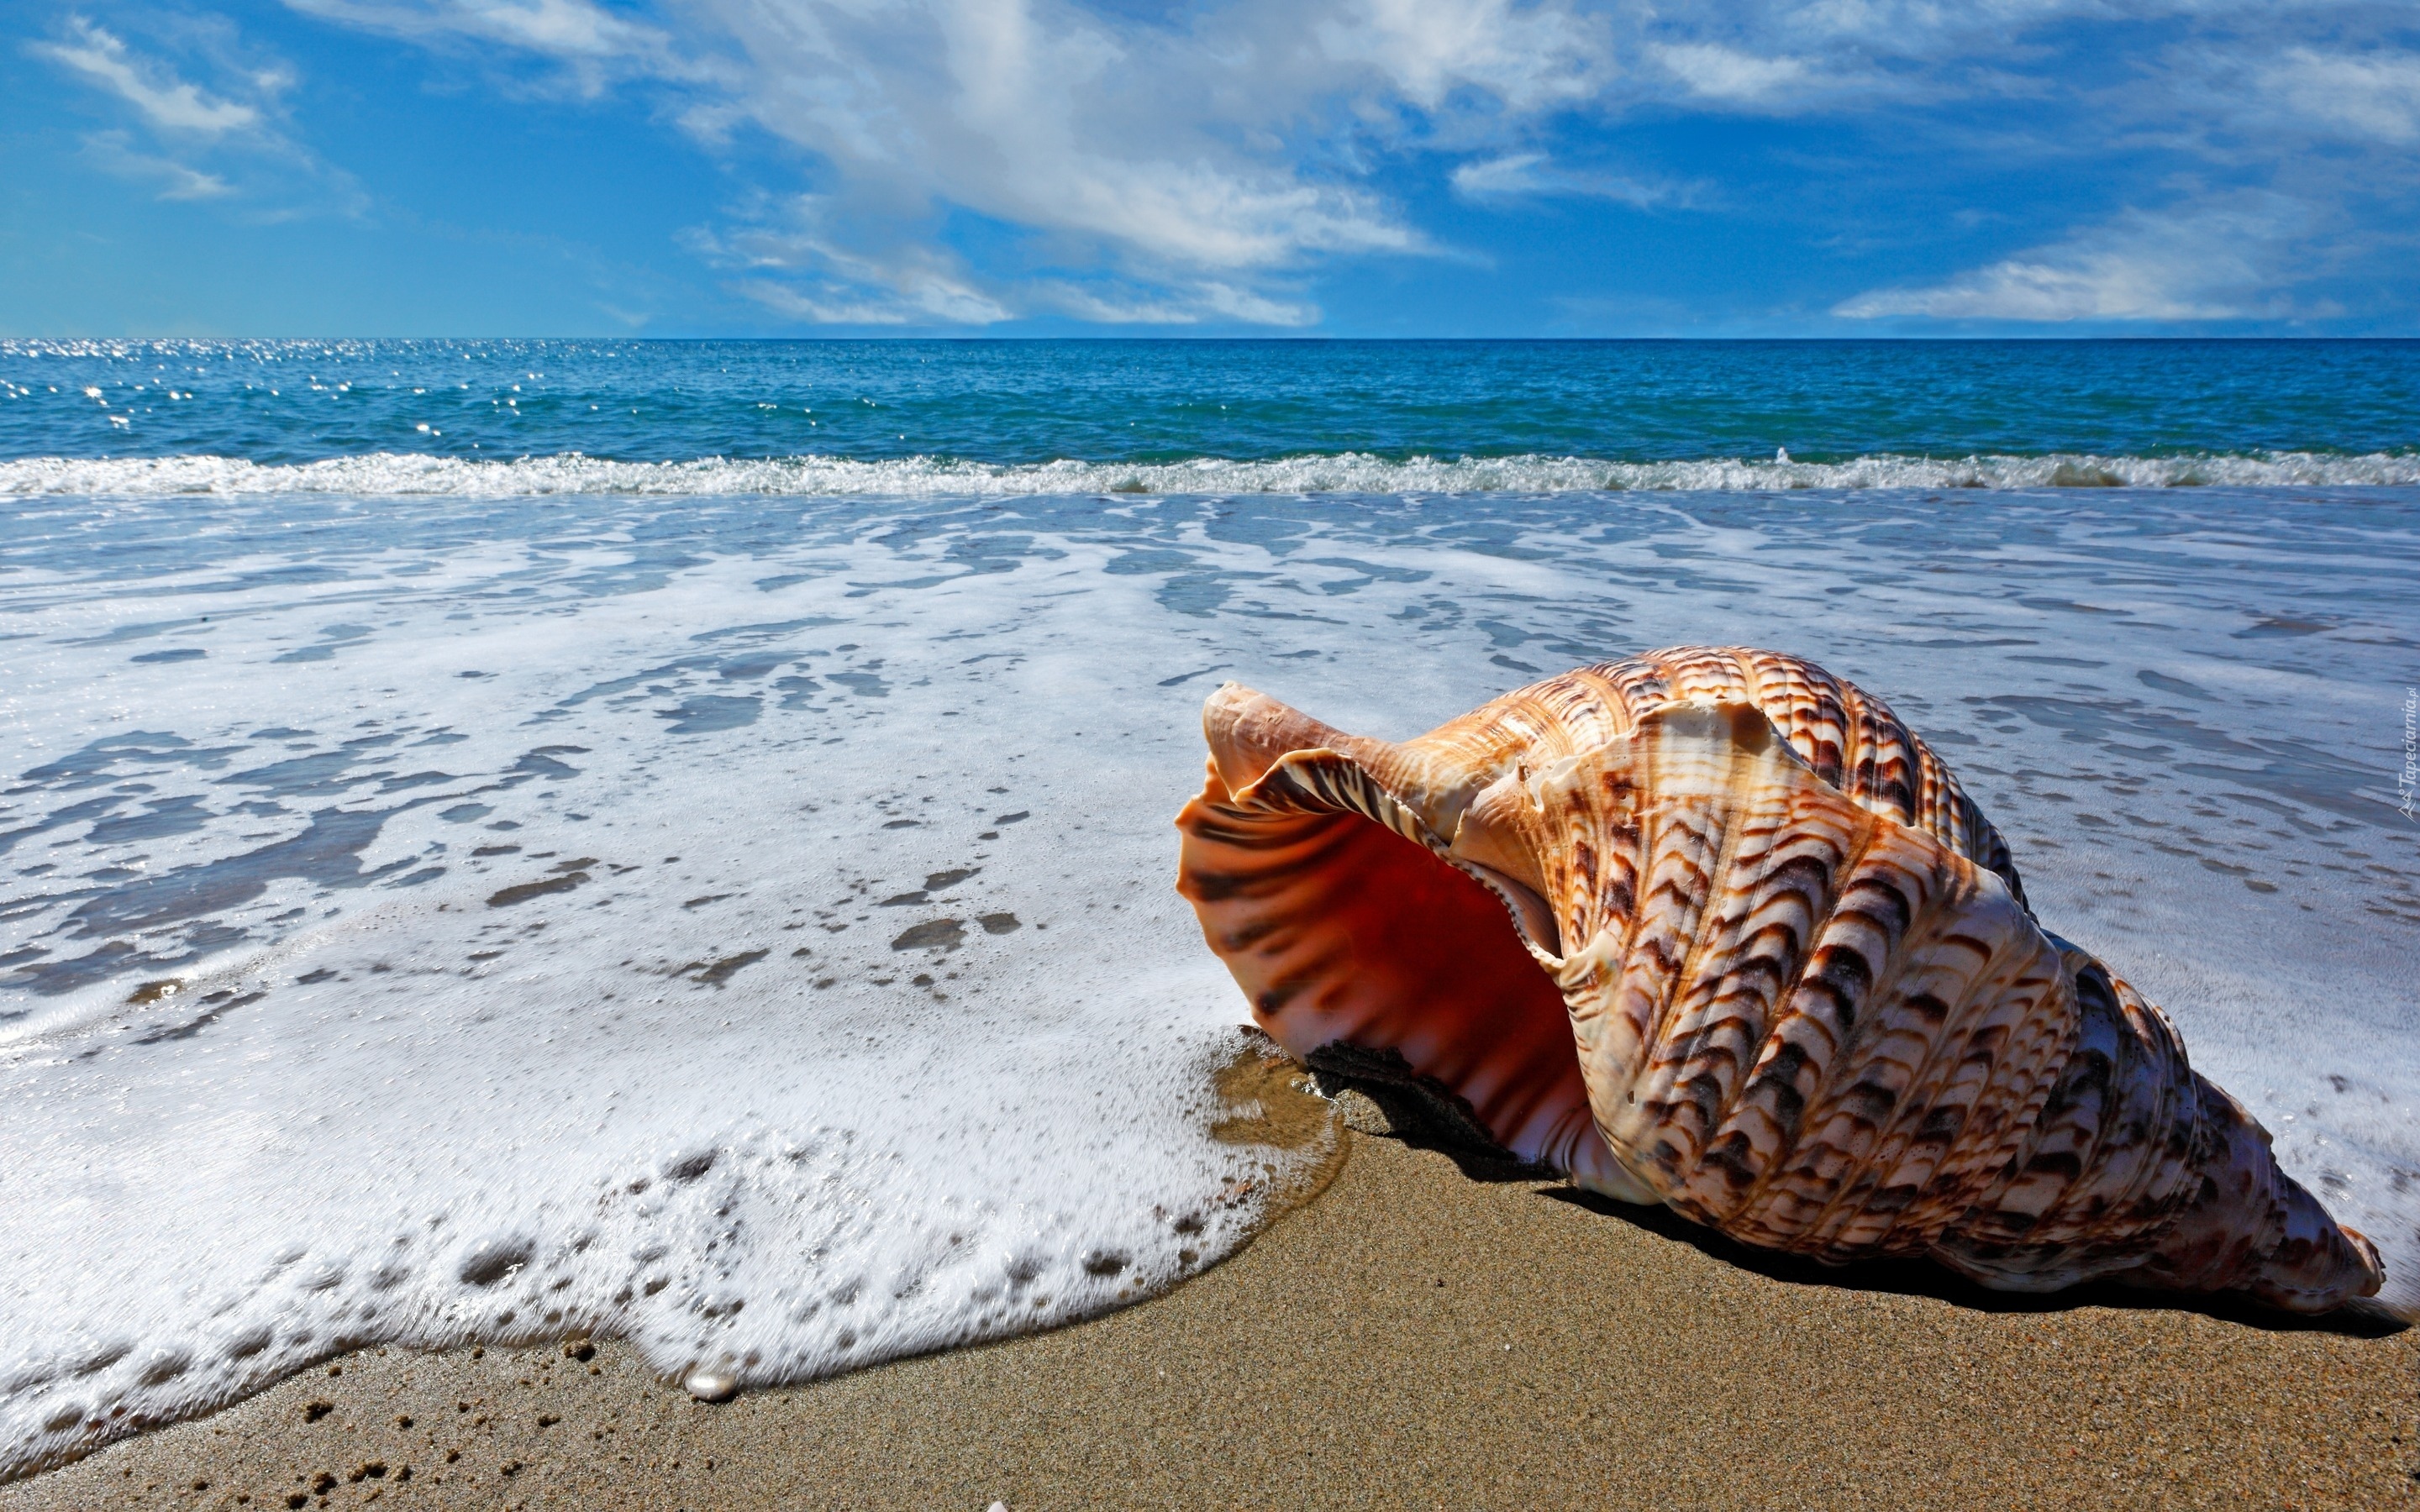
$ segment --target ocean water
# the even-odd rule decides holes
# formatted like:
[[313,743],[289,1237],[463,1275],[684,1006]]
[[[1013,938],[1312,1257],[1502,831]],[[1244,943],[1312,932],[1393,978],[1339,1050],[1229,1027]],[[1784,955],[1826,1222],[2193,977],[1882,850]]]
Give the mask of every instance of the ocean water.
[[1245,1010],[1173,890],[1173,813],[1201,779],[1200,700],[1233,677],[1357,731],[1404,737],[1547,671],[1668,643],[1750,642],[1806,654],[1884,696],[1945,753],[2010,841],[2044,924],[2095,950],[2172,1013],[2195,1058],[2275,1131],[2281,1161],[2385,1249],[2396,1304],[2420,1305],[2420,840],[2406,800],[2420,633],[2420,347],[2392,344],[1537,347],[10,343],[0,359],[0,1474],[229,1399],[347,1347],[605,1331],[630,1336],[665,1371],[788,1381],[1094,1314],[1165,1288],[1248,1239],[1272,1179],[1323,1153],[1236,1142],[1211,1083]]
[[1804,487],[2420,485],[2420,342],[1491,343],[1235,342],[0,342],[0,493],[197,492],[822,494],[947,497],[965,493],[1530,491]]

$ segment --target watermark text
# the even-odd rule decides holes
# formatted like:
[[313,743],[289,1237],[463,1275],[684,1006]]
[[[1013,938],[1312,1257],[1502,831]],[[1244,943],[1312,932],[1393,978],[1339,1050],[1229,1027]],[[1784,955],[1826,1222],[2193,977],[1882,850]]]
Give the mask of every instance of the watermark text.
[[2408,821],[2420,815],[2420,687],[2408,687],[2402,705],[2402,757],[2397,781],[2398,810]]

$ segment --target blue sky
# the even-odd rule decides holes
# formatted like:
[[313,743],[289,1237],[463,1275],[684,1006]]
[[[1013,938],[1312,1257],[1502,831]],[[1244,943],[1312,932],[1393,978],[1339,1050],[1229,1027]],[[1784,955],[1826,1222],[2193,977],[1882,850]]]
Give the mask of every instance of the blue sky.
[[0,22],[0,332],[18,334],[785,334],[895,332],[1443,335],[2420,333],[2420,15],[2408,6],[2127,0],[1663,4],[1523,0],[20,0]]

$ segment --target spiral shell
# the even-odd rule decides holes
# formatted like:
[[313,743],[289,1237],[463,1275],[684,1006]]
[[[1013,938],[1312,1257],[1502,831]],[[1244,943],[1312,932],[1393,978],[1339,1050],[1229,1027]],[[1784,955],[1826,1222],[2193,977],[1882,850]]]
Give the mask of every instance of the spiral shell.
[[2040,930],[2025,908],[2007,846],[1931,751],[1876,701],[1804,661],[1762,651],[1679,649],[1549,678],[1401,746],[1349,736],[1237,685],[1220,688],[1204,710],[1212,761],[1204,792],[1182,812],[1181,889],[1272,1037],[1305,1059],[1343,1046],[1388,1062],[1453,1101],[1499,1146],[1622,1200],[1662,1203],[1736,1240],[1834,1262],[1926,1254],[1992,1288],[2047,1291],[2102,1275],[2186,1291],[2243,1290],[2280,1307],[2319,1312],[2380,1289],[2378,1252],[2275,1166],[2265,1130],[2196,1072],[2165,1016],[2084,951]]

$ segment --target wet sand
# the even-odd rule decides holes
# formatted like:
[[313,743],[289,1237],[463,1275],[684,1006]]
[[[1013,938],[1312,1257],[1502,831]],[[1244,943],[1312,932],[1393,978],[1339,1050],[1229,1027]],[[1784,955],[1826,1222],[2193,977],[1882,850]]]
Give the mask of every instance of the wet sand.
[[693,1402],[617,1345],[358,1353],[228,1409],[0,1489],[0,1512],[119,1506],[825,1508],[1301,1507],[1646,1505],[1686,1507],[2420,1507],[2420,1330],[2305,1325],[2251,1312],[2180,1310],[2115,1291],[2042,1302],[1981,1293],[1916,1265],[1838,1273],[1746,1254],[1667,1218],[1578,1199],[1568,1188],[1387,1138],[1361,1135],[1326,1195],[1280,1221],[1240,1256],[1162,1299],[1079,1327],[711,1406]]

